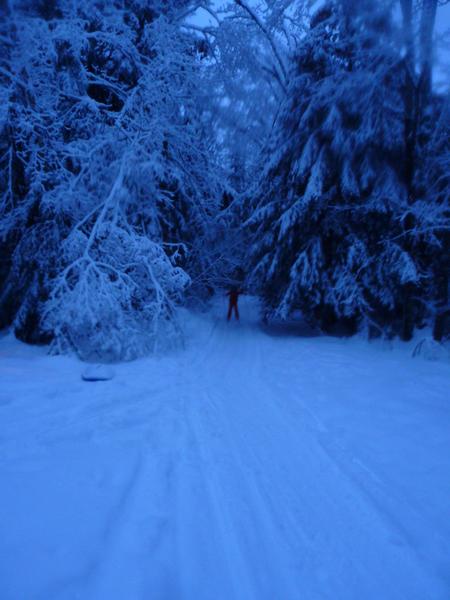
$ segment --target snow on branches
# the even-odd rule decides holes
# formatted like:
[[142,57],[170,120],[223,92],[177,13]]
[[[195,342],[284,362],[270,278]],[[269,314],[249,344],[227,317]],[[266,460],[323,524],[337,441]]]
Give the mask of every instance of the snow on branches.
[[[402,335],[407,338],[414,322],[419,323],[424,313],[423,309],[412,310],[411,298],[427,297],[433,276],[433,256],[445,225],[445,176],[438,162],[446,159],[443,150],[431,161],[436,177],[423,195],[428,201],[423,202],[416,183],[413,195],[407,172],[407,103],[405,96],[407,74],[397,42],[397,34],[387,6],[367,0],[355,6],[339,1],[326,2],[312,18],[310,28],[293,55],[286,100],[282,106],[266,156],[266,164],[259,182],[249,192],[247,226],[253,237],[248,256],[253,267],[249,279],[264,296],[267,314],[284,318],[295,308],[301,308],[307,316],[328,331],[339,321],[345,322],[351,332],[368,324],[399,331],[404,324]],[[427,204],[428,218],[422,211]]]
[[196,249],[208,228],[218,197],[205,135],[201,135],[201,121],[196,111],[196,95],[199,85],[196,45],[177,25],[175,13],[155,2],[148,9],[125,2],[114,5],[56,0],[51,18],[33,3],[20,5],[8,15],[9,55],[0,73],[7,83],[7,109],[3,108],[1,126],[1,241],[11,259],[2,266],[0,300],[5,321],[13,320],[17,334],[28,340],[52,340],[55,351],[75,350],[84,359],[108,360],[129,359],[180,339],[173,305],[183,295],[192,275],[204,266]]

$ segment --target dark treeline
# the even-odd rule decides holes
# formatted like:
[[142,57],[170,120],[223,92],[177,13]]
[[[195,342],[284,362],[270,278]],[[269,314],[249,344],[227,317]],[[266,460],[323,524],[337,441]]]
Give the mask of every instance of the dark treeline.
[[19,338],[32,343],[50,343],[54,352],[75,351],[84,359],[117,360],[135,357],[179,340],[175,306],[205,299],[216,289],[236,282],[262,298],[265,319],[287,318],[296,309],[321,330],[411,339],[414,329],[429,325],[437,342],[449,336],[449,270],[450,116],[448,96],[433,86],[433,42],[438,0],[388,2],[335,0],[308,11],[310,3],[273,1],[263,7],[236,0],[219,11],[214,2],[147,0],[12,0],[0,9],[0,327],[11,327]]

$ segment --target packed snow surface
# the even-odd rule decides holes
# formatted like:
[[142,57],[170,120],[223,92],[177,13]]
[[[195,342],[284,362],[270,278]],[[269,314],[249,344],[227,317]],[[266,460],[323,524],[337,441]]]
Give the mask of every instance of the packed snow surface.
[[80,378],[85,366],[72,357],[49,357],[44,349],[26,346],[5,335],[0,342],[0,598],[4,600],[425,600],[448,600],[450,593],[450,364],[411,358],[411,347],[388,348],[361,340],[311,336],[285,328],[260,329],[252,299],[241,299],[242,322],[225,322],[225,297],[210,313],[198,316],[185,312],[186,348],[165,356],[116,365],[112,381],[89,383]]

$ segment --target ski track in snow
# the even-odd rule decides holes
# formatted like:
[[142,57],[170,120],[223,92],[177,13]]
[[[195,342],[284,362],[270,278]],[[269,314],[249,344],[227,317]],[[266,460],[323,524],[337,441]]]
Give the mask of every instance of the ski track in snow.
[[255,307],[251,299],[243,299],[241,323],[225,323],[222,305],[203,318],[185,315],[189,343],[186,349],[163,358],[141,360],[118,366],[115,380],[87,385],[79,380],[81,365],[69,357],[52,358],[9,339],[1,339],[0,448],[0,475],[4,490],[0,500],[0,599],[5,600],[362,600],[449,600],[450,591],[450,446],[448,390],[449,365],[413,360],[405,352],[380,350],[358,340],[269,336],[254,323]]

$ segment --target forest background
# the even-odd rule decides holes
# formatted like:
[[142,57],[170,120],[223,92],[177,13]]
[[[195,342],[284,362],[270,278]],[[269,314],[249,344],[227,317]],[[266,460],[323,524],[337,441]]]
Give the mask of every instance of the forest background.
[[0,328],[10,327],[25,342],[49,344],[53,352],[75,352],[82,360],[126,360],[179,343],[183,335],[177,319],[177,306],[203,306],[216,291],[238,284],[262,299],[264,320],[286,319],[299,309],[310,324],[327,333],[412,338],[415,329],[431,327],[437,343],[449,338],[449,241],[450,139],[448,3],[435,0],[364,0],[233,2],[142,0],[8,0],[0,8]]

